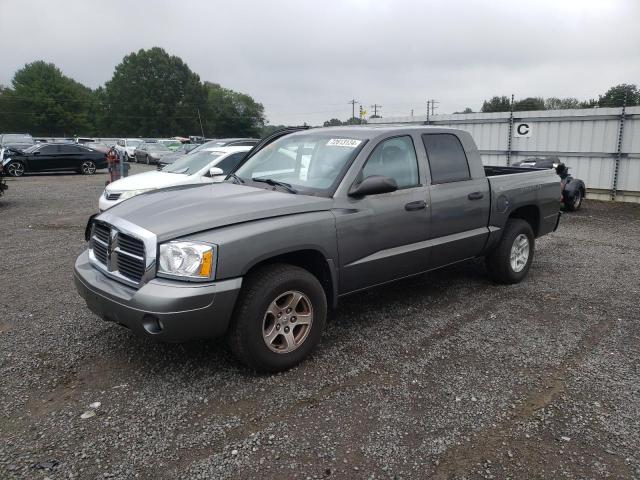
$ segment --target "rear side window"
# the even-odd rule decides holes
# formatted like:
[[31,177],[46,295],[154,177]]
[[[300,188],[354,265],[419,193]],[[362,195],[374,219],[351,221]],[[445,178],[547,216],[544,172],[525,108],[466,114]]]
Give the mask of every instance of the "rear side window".
[[80,148],[73,145],[61,145],[57,148],[59,148],[59,152],[64,154],[71,153],[78,153],[80,150]]
[[47,145],[45,146],[44,146],[39,150],[41,154],[48,154],[46,155],[54,154],[58,153],[59,149],[59,147],[55,145]]
[[463,148],[459,140],[455,135],[449,134],[424,134],[422,138],[426,150],[431,173],[432,183],[444,183],[468,180],[471,178],[467,159]]

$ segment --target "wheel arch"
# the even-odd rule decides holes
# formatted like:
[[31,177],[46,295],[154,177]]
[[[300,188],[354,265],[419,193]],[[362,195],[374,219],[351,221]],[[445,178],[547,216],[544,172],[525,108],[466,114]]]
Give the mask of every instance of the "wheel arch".
[[317,249],[301,249],[279,254],[257,261],[249,266],[244,274],[247,275],[259,268],[266,265],[280,263],[288,264],[297,266],[306,270],[317,278],[324,290],[327,297],[327,302],[332,308],[336,307],[338,298],[337,291],[337,273],[334,262],[330,259],[326,258],[324,254]]
[[539,208],[535,205],[525,205],[517,208],[512,211],[509,216],[509,219],[514,218],[521,219],[529,223],[533,231],[536,238],[539,236],[540,226],[540,212]]

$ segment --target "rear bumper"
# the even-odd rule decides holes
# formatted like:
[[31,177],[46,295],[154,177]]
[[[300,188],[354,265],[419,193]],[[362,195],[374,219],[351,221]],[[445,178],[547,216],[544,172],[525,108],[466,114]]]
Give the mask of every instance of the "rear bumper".
[[83,252],[76,261],[74,271],[74,279],[77,290],[85,300],[90,310],[105,320],[117,323],[127,327],[138,335],[168,342],[182,342],[195,339],[210,338],[221,336],[226,332],[241,285],[242,277],[213,283],[200,284],[175,281],[156,278],[136,290],[109,278],[91,266],[88,257],[88,252]]

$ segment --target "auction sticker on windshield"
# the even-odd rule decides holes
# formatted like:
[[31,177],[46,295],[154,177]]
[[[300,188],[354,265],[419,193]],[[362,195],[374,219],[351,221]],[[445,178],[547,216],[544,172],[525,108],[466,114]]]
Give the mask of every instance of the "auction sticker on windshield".
[[327,142],[326,146],[339,146],[344,147],[355,148],[363,142],[360,140],[344,138],[339,138],[337,139],[331,139]]

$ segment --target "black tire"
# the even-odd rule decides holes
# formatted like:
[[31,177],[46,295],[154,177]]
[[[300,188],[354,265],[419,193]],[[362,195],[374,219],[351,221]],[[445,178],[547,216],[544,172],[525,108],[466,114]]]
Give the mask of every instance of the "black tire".
[[150,160],[148,154],[146,157],[146,164],[149,165],[150,165]]
[[[501,239],[497,246],[486,258],[486,264],[489,275],[495,282],[503,284],[513,284],[521,282],[526,276],[533,260],[535,248],[535,238],[531,225],[525,220],[515,218],[508,220]],[[511,257],[512,249],[516,240],[521,241],[521,235],[526,236],[528,243],[528,252],[526,261],[522,267],[514,269]]]
[[[262,372],[275,372],[288,370],[299,363],[312,352],[320,340],[326,323],[327,303],[324,289],[316,277],[306,270],[299,267],[285,264],[272,264],[259,268],[247,277],[239,296],[228,333],[228,344],[238,360],[250,368]],[[305,295],[311,306],[312,320],[300,344],[293,351],[282,353],[272,351],[263,335],[263,330],[267,321],[267,310],[274,301],[290,291],[300,292]],[[291,333],[294,329],[305,327],[295,326],[292,321]]]
[[20,161],[14,160],[9,163],[5,168],[8,175],[14,177],[19,177],[23,176],[26,170],[25,164]]
[[90,160],[84,160],[82,164],[80,172],[84,175],[92,175],[96,173],[97,167],[94,161]]
[[574,212],[579,210],[582,204],[583,196],[582,190],[580,188],[574,192],[574,194],[565,205],[564,208],[567,211]]

